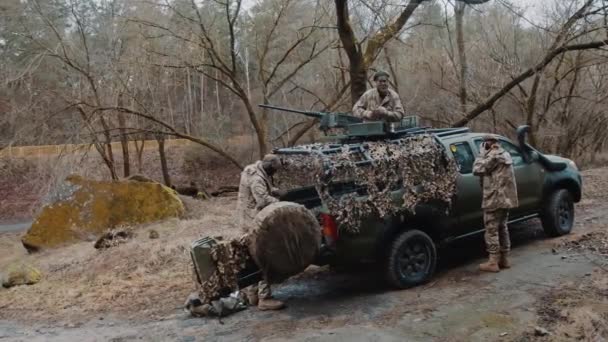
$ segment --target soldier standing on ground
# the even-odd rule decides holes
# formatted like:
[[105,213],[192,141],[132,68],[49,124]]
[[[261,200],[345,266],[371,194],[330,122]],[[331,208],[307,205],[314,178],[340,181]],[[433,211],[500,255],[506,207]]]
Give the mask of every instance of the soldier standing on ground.
[[[272,203],[278,202],[280,197],[285,193],[273,187],[271,176],[282,166],[279,157],[272,154],[267,154],[262,160],[248,166],[242,171],[240,181],[237,206],[241,228],[246,233],[251,232],[251,226],[257,213],[264,208]],[[270,284],[265,280],[261,280],[257,286],[253,286],[249,289],[248,294],[250,304],[257,305],[260,310],[277,310],[284,307],[284,303],[278,300],[272,298]]]
[[484,212],[485,240],[487,250],[489,254],[488,262],[480,264],[480,270],[487,272],[499,272],[500,268],[511,268],[511,265],[508,258],[510,250],[510,239],[507,225],[509,209],[518,207],[518,200],[512,160],[510,154],[501,147],[496,137],[492,135],[486,135],[480,149],[480,156],[474,161],[473,172],[482,178],[483,195],[482,208]]
[[393,90],[389,88],[389,74],[383,71],[377,71],[374,75],[373,79],[377,86],[367,91],[362,95],[354,106],[352,111],[354,116],[370,121],[375,121],[384,120],[390,122],[400,121],[405,115],[404,109],[398,94]]

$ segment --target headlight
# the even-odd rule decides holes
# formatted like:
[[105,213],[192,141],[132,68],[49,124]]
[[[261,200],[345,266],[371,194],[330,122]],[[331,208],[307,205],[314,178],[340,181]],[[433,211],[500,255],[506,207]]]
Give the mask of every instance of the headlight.
[[570,160],[569,159],[568,163],[570,166],[571,167],[578,171],[578,168],[574,161]]

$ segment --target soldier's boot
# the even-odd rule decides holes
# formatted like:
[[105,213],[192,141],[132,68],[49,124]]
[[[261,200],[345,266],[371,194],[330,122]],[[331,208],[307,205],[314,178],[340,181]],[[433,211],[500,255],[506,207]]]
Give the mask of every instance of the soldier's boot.
[[511,268],[511,264],[508,258],[509,256],[509,252],[501,252],[500,257],[498,264],[501,269],[506,269]]
[[267,298],[265,299],[259,298],[258,305],[258,309],[263,311],[268,310],[279,310],[285,307],[285,304],[281,301],[271,298]]
[[252,306],[257,306],[259,302],[257,287],[254,289],[248,289],[248,291],[246,291],[246,295],[248,304]]
[[479,269],[482,271],[487,272],[499,272],[499,264],[498,266],[499,255],[497,254],[490,254],[489,257],[488,261],[479,265]]

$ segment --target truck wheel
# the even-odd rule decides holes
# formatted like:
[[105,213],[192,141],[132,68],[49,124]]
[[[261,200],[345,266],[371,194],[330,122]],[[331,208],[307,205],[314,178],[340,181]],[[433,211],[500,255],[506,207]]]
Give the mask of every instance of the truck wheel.
[[424,232],[417,230],[409,230],[401,234],[391,243],[388,256],[387,255],[386,275],[388,282],[394,287],[403,289],[419,285],[428,281],[434,272],[437,260],[436,249],[432,239]]
[[564,189],[559,189],[551,194],[541,216],[542,225],[546,234],[552,237],[561,236],[570,233],[574,222],[574,206],[572,196],[568,190]]

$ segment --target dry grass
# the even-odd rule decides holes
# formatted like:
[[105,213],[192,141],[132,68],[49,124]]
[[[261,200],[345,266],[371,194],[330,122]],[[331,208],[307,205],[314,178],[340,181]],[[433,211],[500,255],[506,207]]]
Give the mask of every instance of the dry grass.
[[[15,234],[0,236],[0,245],[10,247],[9,255],[3,247],[0,253],[0,269],[4,268],[11,260],[22,259],[40,268],[44,276],[42,281],[36,285],[0,290],[0,319],[53,321],[62,320],[74,321],[104,315],[110,313],[133,319],[166,315],[178,308],[193,289],[189,251],[190,242],[203,236],[233,236],[239,233],[232,218],[235,203],[233,198],[223,198],[205,202],[187,201],[190,219],[182,220],[176,219],[136,228],[137,236],[132,240],[119,246],[105,250],[95,250],[91,242],[84,242],[63,248],[47,251],[33,255],[26,255]],[[152,228],[160,233],[160,239],[148,239],[148,232]]]
[[[4,269],[12,260],[24,260],[39,268],[43,273],[43,279],[39,284],[0,290],[0,318],[18,321],[81,321],[110,314],[133,319],[144,318],[149,319],[170,314],[180,307],[186,297],[193,288],[189,250],[190,243],[199,237],[219,235],[234,236],[240,234],[234,218],[235,198],[220,198],[203,202],[183,197],[188,213],[180,220],[176,219],[136,228],[137,236],[129,242],[107,250],[95,250],[92,242],[83,242],[64,248],[46,251],[39,254],[27,255],[20,242],[17,234],[0,234],[0,270]],[[608,172],[604,169],[585,171],[585,199],[600,202],[606,198]],[[573,328],[577,329],[587,322],[598,322],[597,317],[604,317],[606,311],[598,311],[596,306],[603,302],[594,297],[589,297],[589,303],[568,309]],[[148,239],[148,232],[152,228],[160,233],[160,239]],[[605,292],[605,284],[595,288]]]
[[538,313],[539,317],[537,324],[547,329],[551,334],[544,337],[536,337],[533,332],[529,332],[517,340],[522,341],[601,341],[608,339],[608,277],[605,271],[599,270],[583,281],[576,283],[564,284],[543,296],[539,301]]
[[[110,175],[96,151],[90,149],[68,154],[19,157],[0,156],[0,193],[4,196],[0,197],[0,221],[20,221],[31,220],[43,203],[45,195],[70,174],[78,174],[89,179],[109,179]],[[170,176],[173,186],[187,186],[193,181],[210,192],[217,190],[218,186],[230,185],[238,186],[240,170],[206,148],[195,144],[184,144],[168,147],[166,151]],[[157,149],[144,150],[141,168],[132,153],[131,159],[131,174],[139,173],[157,181],[163,182],[160,159]],[[253,154],[245,136],[230,142],[232,147],[229,152],[245,163]],[[116,172],[122,175],[122,155],[116,152],[115,158]]]

